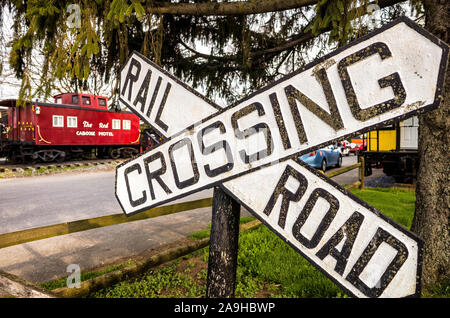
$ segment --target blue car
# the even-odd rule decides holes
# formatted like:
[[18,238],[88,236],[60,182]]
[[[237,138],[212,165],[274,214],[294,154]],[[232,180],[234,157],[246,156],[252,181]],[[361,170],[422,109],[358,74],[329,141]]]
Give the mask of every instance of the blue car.
[[319,169],[325,172],[327,168],[333,166],[337,167],[341,167],[342,163],[342,154],[339,148],[335,145],[329,145],[331,146],[324,147],[307,154],[301,156],[298,158],[312,167]]

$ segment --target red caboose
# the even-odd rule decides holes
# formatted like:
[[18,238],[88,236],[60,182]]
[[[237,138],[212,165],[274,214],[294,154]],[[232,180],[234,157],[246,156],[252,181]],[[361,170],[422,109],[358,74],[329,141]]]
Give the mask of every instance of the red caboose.
[[6,100],[0,101],[0,106],[8,106],[7,117],[7,124],[3,124],[1,136],[0,152],[12,162],[35,161],[62,161],[66,159],[88,154],[100,157],[109,157],[113,158],[128,157],[138,153],[140,145],[140,121],[138,116],[129,112],[116,112],[108,110],[107,97],[75,93],[66,93],[55,96],[55,103],[47,103],[37,102],[28,104],[24,107],[16,107],[16,100]]

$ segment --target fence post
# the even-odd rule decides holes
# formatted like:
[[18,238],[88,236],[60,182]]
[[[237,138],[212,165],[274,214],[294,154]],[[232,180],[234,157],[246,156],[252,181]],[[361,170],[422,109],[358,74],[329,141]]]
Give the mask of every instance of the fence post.
[[234,297],[236,279],[237,257],[239,233],[240,206],[234,199],[229,196],[219,187],[214,188],[210,241],[209,258],[208,265],[206,298],[230,298]]
[[361,165],[359,170],[360,176],[360,184],[359,188],[361,191],[364,190],[364,184],[365,164],[365,160],[363,155],[362,157],[361,155],[360,160]]

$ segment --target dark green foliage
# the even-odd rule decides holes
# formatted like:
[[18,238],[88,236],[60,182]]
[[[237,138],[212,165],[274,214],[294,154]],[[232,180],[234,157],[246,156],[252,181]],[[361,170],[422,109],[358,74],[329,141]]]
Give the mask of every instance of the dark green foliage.
[[[140,52],[195,87],[201,87],[208,97],[224,97],[230,103],[295,69],[325,52],[328,39],[343,43],[354,35],[350,20],[363,14],[367,3],[353,0],[322,0],[315,6],[300,4],[299,8],[259,14],[222,16],[212,15],[199,16],[166,14],[162,15],[149,13],[149,9],[166,0],[110,0],[80,1],[74,4],[79,5],[81,28],[70,25],[76,12],[69,7],[74,1],[50,0],[31,0],[27,1],[12,0],[0,2],[0,14],[7,8],[15,14],[14,35],[9,62],[17,78],[22,79],[20,100],[29,100],[34,96],[47,98],[55,89],[96,92],[99,86],[111,84],[112,94],[116,98],[118,83],[118,71],[133,50]],[[36,66],[41,78],[33,80],[39,84],[32,92],[31,81],[32,56],[37,51],[43,55],[43,62]],[[204,0],[189,1],[198,3],[209,2]],[[383,19],[388,22],[392,17],[388,16]],[[320,35],[330,30],[329,34]]]

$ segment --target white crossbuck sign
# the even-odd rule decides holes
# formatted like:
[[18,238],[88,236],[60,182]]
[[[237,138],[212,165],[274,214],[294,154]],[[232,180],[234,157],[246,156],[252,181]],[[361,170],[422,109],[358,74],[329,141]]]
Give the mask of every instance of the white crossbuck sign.
[[167,139],[160,145],[118,166],[116,172],[116,196],[125,214],[132,215],[217,184],[348,293],[358,297],[403,297],[420,295],[422,241],[414,234],[391,220],[332,181],[299,161],[299,156],[325,145],[416,114],[439,107],[449,47],[405,17],[400,19],[331,53],[228,107],[222,109],[135,51],[121,70],[120,101]]

